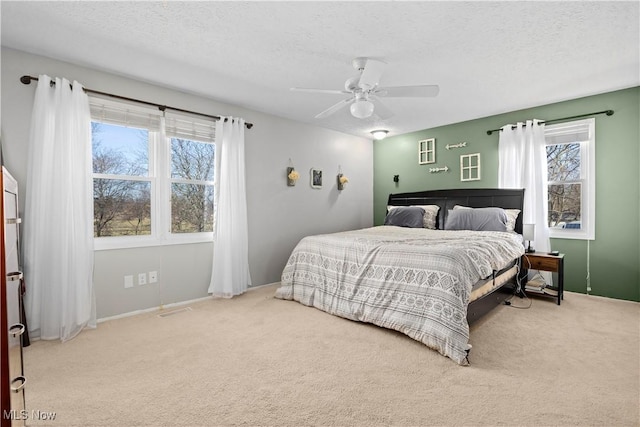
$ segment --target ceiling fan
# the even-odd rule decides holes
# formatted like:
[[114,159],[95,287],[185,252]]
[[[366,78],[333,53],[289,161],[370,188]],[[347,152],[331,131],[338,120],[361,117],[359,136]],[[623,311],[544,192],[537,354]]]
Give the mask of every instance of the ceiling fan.
[[345,90],[336,90],[305,88],[290,88],[293,91],[349,95],[350,96],[316,115],[315,118],[320,119],[328,117],[349,105],[351,114],[356,118],[363,119],[371,116],[375,111],[377,116],[384,120],[394,115],[380,100],[379,97],[436,97],[439,91],[439,86],[432,85],[399,86],[379,87],[378,84],[386,63],[379,60],[363,57],[357,57],[352,62],[353,67],[359,71],[358,75],[350,78],[344,83]]

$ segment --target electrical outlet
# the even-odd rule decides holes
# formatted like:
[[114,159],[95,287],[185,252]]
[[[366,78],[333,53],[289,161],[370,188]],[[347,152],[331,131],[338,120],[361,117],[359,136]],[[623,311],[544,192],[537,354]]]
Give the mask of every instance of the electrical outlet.
[[133,287],[133,276],[131,275],[126,275],[128,276],[124,276],[124,286],[125,288],[129,288]]
[[148,282],[147,281],[146,273],[139,273],[138,276],[138,285],[144,285]]
[[151,271],[147,274],[149,274],[149,283],[155,283],[158,281],[157,272],[158,271]]

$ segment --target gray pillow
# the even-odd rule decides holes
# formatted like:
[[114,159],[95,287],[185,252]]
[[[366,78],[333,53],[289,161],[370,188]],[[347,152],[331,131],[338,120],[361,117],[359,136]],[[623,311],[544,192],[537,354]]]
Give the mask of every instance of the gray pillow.
[[424,209],[416,207],[398,207],[390,210],[385,219],[384,225],[389,225],[414,228],[423,228],[423,223]]
[[[517,209],[504,209],[507,216],[507,224],[506,222],[507,231],[514,232],[517,219],[519,214],[520,214],[521,210]],[[453,209],[472,209],[474,208],[459,205],[455,205]],[[478,208],[481,209],[483,208]]]
[[476,208],[474,209],[459,209],[449,210],[445,225],[445,230],[462,230],[485,231],[507,231],[507,216],[504,210],[500,208]]
[[[436,222],[437,217],[440,207],[437,205],[412,205],[403,207],[418,207],[424,209],[423,224],[423,228],[433,229],[437,229]],[[402,206],[387,205],[387,213],[392,210]]]

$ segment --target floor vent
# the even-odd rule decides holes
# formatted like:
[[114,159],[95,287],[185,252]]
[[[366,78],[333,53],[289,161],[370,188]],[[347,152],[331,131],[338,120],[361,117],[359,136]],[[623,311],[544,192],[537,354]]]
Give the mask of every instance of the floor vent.
[[168,312],[163,313],[158,315],[158,317],[166,317],[170,316],[187,311],[192,311],[192,308],[190,307],[186,307],[184,308],[183,308],[175,310]]

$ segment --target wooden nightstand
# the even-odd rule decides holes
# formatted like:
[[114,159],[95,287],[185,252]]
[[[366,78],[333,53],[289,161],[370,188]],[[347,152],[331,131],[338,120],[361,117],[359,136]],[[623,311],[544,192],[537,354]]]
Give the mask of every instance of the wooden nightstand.
[[541,252],[535,252],[531,253],[525,253],[522,257],[521,272],[520,276],[523,291],[525,290],[527,279],[527,274],[529,269],[553,272],[557,273],[558,277],[558,283],[557,287],[546,288],[540,291],[527,289],[526,292],[557,298],[557,304],[560,305],[563,298],[564,284],[564,254],[554,255],[556,256]]

